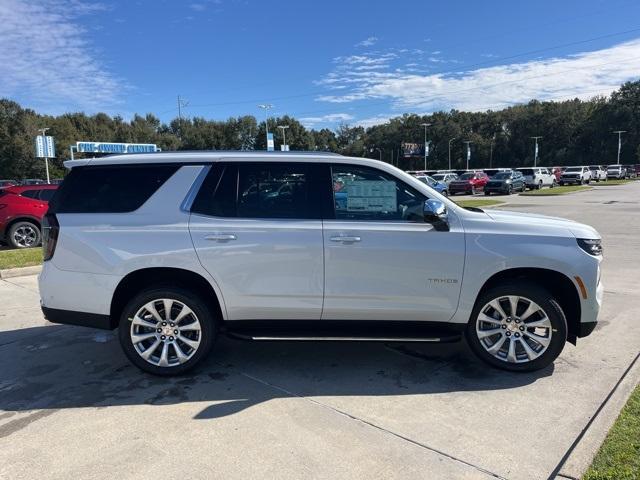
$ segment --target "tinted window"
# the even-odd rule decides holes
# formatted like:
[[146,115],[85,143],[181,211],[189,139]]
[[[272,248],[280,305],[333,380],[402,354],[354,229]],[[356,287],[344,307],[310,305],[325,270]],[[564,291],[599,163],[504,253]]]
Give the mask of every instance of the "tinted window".
[[236,217],[237,169],[234,165],[221,165],[214,165],[204,182],[195,200],[192,208],[192,212],[206,215],[224,217]]
[[75,167],[67,176],[64,182],[53,197],[50,203],[50,213],[114,213],[131,212],[142,206],[179,167],[174,165],[127,165],[125,166],[105,166]]
[[512,175],[511,172],[502,172],[495,174],[493,178],[498,179],[506,179],[511,178]]
[[238,216],[248,218],[295,218],[302,219],[319,217],[312,214],[311,201],[309,193],[309,186],[310,180],[307,165],[290,163],[266,164],[260,164],[239,164],[238,189]]
[[47,190],[42,190],[40,193],[40,199],[44,201],[49,202],[53,197],[56,191],[55,189],[45,189]]
[[461,180],[468,180],[476,178],[474,173],[465,173],[458,178]]
[[[240,162],[236,164],[218,165],[214,167],[200,189],[192,208],[193,212],[208,215],[226,217],[290,219],[320,219],[323,194],[319,191],[321,166],[289,162],[276,163],[272,162],[248,163]],[[329,200],[328,190],[323,197]],[[328,185],[328,173],[325,185]]]
[[335,219],[352,220],[383,221],[388,220],[423,221],[423,210],[426,197],[394,177],[381,171],[372,168],[349,165],[332,165],[332,174],[334,193]]
[[39,190],[25,190],[20,194],[21,196],[35,199],[38,198]]

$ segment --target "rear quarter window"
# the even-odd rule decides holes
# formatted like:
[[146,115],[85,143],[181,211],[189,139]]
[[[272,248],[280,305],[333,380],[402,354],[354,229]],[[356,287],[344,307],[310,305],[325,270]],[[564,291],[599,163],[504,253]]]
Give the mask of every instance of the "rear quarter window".
[[66,177],[64,182],[50,201],[49,213],[120,213],[131,212],[141,207],[180,167],[176,165],[130,165],[120,166],[106,165],[98,166],[75,167]]

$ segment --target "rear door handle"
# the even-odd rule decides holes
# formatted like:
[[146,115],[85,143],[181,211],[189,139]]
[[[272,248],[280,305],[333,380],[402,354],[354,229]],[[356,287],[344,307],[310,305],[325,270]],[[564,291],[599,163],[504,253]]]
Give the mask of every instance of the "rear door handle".
[[333,236],[335,237],[330,237],[330,240],[334,242],[352,243],[361,241],[361,237],[357,236]]
[[220,242],[227,241],[236,240],[237,236],[235,234],[231,234],[215,233],[217,234],[212,234],[205,236],[205,240],[214,241],[222,241]]

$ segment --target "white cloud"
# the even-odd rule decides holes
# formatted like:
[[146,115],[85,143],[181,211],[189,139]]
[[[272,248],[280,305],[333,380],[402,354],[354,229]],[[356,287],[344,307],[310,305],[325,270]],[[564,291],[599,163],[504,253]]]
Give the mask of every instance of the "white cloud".
[[640,38],[601,50],[581,53],[564,57],[544,59],[478,69],[469,71],[419,75],[414,73],[387,71],[376,71],[376,76],[360,77],[356,74],[369,72],[344,71],[334,84],[350,86],[342,95],[327,95],[317,98],[317,100],[339,103],[370,99],[389,99],[395,108],[429,111],[440,109],[456,109],[476,111],[499,108],[533,99],[589,98],[597,93],[606,94],[616,89],[625,81],[638,79],[640,75]]
[[0,92],[0,97],[14,98],[34,108],[53,113],[82,109],[90,111],[107,110],[117,104],[126,85],[102,66],[102,62],[86,39],[86,32],[82,27],[79,17],[107,9],[103,5],[76,0],[45,0],[37,2],[26,0],[1,0],[0,5]]
[[341,122],[346,122],[354,119],[352,115],[345,113],[333,113],[325,115],[321,116],[309,117],[300,118],[300,122],[307,128],[311,128],[318,124],[323,124]]
[[372,46],[377,43],[378,39],[378,38],[374,36],[371,36],[360,42],[355,45],[357,47],[367,47]]
[[361,126],[367,128],[377,125],[388,123],[390,119],[398,115],[389,114],[389,115],[380,114],[375,116],[358,120],[354,123],[358,126]]

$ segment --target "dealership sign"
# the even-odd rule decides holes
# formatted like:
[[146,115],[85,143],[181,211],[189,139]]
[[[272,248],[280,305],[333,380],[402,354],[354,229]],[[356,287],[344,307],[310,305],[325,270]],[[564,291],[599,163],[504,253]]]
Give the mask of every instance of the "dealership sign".
[[155,144],[144,144],[122,143],[85,142],[77,142],[76,147],[76,152],[91,153],[102,153],[109,154],[118,153],[122,154],[133,153],[152,153],[160,151]]

